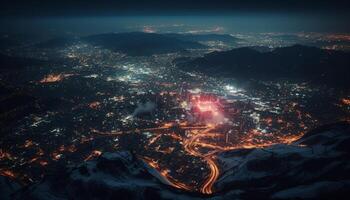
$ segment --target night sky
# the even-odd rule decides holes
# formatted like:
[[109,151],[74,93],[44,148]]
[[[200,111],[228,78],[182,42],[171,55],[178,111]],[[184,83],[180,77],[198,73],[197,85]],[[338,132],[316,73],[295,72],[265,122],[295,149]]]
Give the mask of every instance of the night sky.
[[[80,28],[85,31],[83,24],[95,25],[104,28],[103,30],[120,31],[107,28],[114,27],[148,25],[159,25],[175,23],[188,23],[192,25],[225,26],[229,31],[244,32],[250,32],[254,31],[261,32],[277,31],[284,32],[312,31],[319,32],[338,32],[345,33],[350,32],[349,19],[350,21],[350,1],[342,0],[320,0],[316,1],[308,0],[247,0],[243,1],[231,0],[217,0],[213,1],[205,0],[200,1],[196,0],[176,0],[172,1],[158,0],[145,1],[137,0],[79,0],[75,1],[63,0],[29,0],[25,1],[15,0],[6,0],[1,3],[0,11],[2,32],[21,28],[25,30],[39,30],[35,26],[39,25],[47,30],[47,26],[53,26],[58,29],[61,29],[63,25],[67,27]],[[22,20],[27,21],[34,18],[36,21],[32,26]],[[47,20],[43,22],[36,22],[39,20]],[[47,19],[57,20],[48,22]]]
[[329,14],[346,14],[349,10],[350,2],[345,0],[319,0],[315,1],[309,0],[248,0],[241,1],[233,0],[217,0],[213,1],[207,0],[178,0],[174,1],[158,0],[143,1],[139,0],[78,0],[74,1],[64,0],[28,0],[24,1],[16,0],[6,0],[1,2],[1,14],[8,16],[16,16],[20,15],[31,16],[49,16],[72,15],[102,15],[149,14],[179,14],[184,13],[188,14],[195,13],[218,14],[224,13],[229,14],[240,12],[258,12],[262,13],[269,12],[288,12]]

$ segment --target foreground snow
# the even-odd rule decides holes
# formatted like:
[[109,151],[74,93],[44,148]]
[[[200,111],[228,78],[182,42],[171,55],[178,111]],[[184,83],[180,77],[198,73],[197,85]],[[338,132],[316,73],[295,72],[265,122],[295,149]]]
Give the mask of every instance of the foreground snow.
[[344,195],[350,190],[350,125],[343,123],[322,127],[309,133],[299,140],[289,145],[276,145],[262,149],[242,149],[222,153],[218,158],[221,168],[221,175],[215,185],[216,193],[211,196],[203,196],[174,189],[167,184],[158,173],[145,163],[130,153],[125,151],[112,153],[105,153],[97,159],[83,163],[79,166],[66,169],[57,169],[56,173],[47,177],[41,182],[28,188],[22,188],[13,181],[0,176],[0,199],[39,199],[43,200],[52,199],[146,199],[154,200],[159,199],[247,199],[318,199],[322,198],[345,199]]

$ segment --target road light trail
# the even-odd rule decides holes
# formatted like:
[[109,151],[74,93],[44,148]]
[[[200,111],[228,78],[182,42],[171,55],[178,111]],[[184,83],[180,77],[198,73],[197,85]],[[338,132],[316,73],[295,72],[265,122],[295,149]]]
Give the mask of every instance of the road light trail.
[[188,191],[192,191],[192,188],[183,183],[182,183],[179,181],[170,176],[166,170],[161,170],[157,162],[150,158],[146,157],[140,157],[138,158],[142,160],[146,163],[151,167],[156,170],[163,179],[163,181],[167,183],[169,185],[176,188]]
[[[202,185],[200,192],[204,194],[212,194],[213,192],[213,186],[219,175],[219,169],[215,161],[215,157],[211,155],[209,155],[203,154],[198,151],[197,151],[193,148],[198,144],[204,145],[195,141],[199,140],[202,137],[208,137],[207,133],[208,133],[213,130],[214,127],[210,126],[208,126],[205,130],[193,136],[187,140],[185,141],[184,146],[185,150],[192,155],[197,157],[201,157],[204,161],[205,160],[209,167],[210,172],[208,176]],[[209,146],[214,148],[216,146]]]
[[210,169],[210,173],[208,177],[202,187],[200,191],[204,194],[212,194],[213,192],[213,186],[217,179],[219,175],[219,169],[216,163],[215,162],[213,157],[209,156],[210,157],[205,157],[205,159],[207,163],[208,164]]
[[[294,135],[278,136],[260,141],[261,142],[252,142],[251,138],[255,136],[253,131],[241,139],[245,142],[231,146],[223,146],[207,143],[200,140],[204,138],[216,138],[221,136],[214,131],[217,127],[217,125],[210,124],[202,125],[195,125],[191,126],[187,124],[177,124],[180,129],[189,131],[190,134],[186,137],[174,134],[170,134],[173,138],[182,141],[183,148],[187,153],[200,159],[208,165],[209,172],[199,189],[185,184],[178,180],[173,178],[168,172],[167,170],[162,169],[155,160],[145,157],[141,158],[153,168],[156,169],[166,182],[173,187],[189,191],[198,191],[204,194],[212,194],[214,191],[213,187],[220,174],[219,168],[215,156],[218,153],[231,150],[239,149],[262,148],[276,144],[283,143],[288,144],[300,138],[304,133]],[[124,131],[103,132],[92,129],[92,131],[98,135],[111,136],[116,136],[124,133],[128,133],[150,131],[158,132],[158,134],[150,139],[148,144],[150,145],[154,143],[173,128],[175,124],[173,123],[167,123],[159,127]],[[212,149],[210,152],[204,153],[199,148]]]

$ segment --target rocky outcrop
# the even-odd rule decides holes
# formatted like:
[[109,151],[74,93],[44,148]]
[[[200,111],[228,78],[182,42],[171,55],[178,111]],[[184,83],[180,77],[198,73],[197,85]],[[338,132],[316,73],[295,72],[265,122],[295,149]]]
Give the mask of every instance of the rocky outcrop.
[[217,190],[223,192],[235,189],[241,191],[240,197],[243,199],[258,198],[289,199],[301,198],[302,199],[313,198],[317,199],[324,198],[333,198],[342,199],[350,187],[350,126],[345,123],[326,126],[308,133],[301,139],[288,145],[285,144],[275,145],[268,148],[258,149],[237,150],[224,153],[218,158],[224,167],[222,170],[223,174],[216,184]]

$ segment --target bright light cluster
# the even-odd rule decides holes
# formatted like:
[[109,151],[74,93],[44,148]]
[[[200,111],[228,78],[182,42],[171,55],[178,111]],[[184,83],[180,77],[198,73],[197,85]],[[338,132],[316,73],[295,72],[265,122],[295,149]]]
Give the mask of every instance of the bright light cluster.
[[198,100],[200,101],[197,101],[195,105],[196,105],[196,106],[199,110],[201,112],[206,113],[204,112],[209,112],[213,114],[214,115],[218,115],[219,113],[219,109],[217,103],[212,101],[204,101]]

